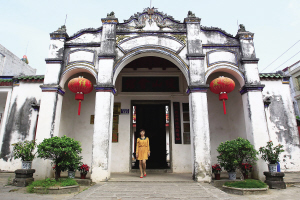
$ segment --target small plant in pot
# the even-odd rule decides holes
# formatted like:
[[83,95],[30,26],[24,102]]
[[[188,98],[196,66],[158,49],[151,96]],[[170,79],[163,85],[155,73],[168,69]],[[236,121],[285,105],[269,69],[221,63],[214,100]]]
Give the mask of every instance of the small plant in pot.
[[78,155],[74,155],[68,159],[69,160],[65,162],[66,167],[68,170],[68,178],[75,178],[75,173],[78,167],[81,163],[80,161],[82,158],[82,157]]
[[261,147],[260,146],[259,151],[262,155],[261,158],[270,164],[268,164],[269,172],[277,172],[277,162],[279,162],[279,154],[283,152],[284,152],[283,147],[283,145],[279,144],[277,146],[273,147],[273,142],[271,141],[269,141],[265,147]]
[[248,179],[249,173],[250,172],[251,172],[253,167],[252,166],[251,164],[247,163],[242,163],[241,171],[242,171],[244,178],[244,179]]
[[13,151],[14,159],[18,159],[21,158],[22,162],[22,169],[31,169],[32,165],[32,162],[35,157],[35,154],[37,153],[33,153],[34,150],[36,146],[36,144],[35,140],[30,141],[26,140],[25,141],[19,142],[12,144],[13,146]]
[[221,155],[217,156],[219,162],[221,167],[222,167],[228,172],[230,181],[231,180],[235,180],[236,178],[236,169],[238,168],[242,170],[243,163],[246,162],[250,164],[254,164],[257,159],[257,157],[256,157],[258,153],[254,148],[254,147],[248,140],[238,137],[240,138],[238,138],[234,140],[223,142],[218,146],[217,150],[220,154]]
[[81,147],[80,142],[66,136],[60,137],[55,136],[55,137],[44,139],[42,143],[38,145],[38,150],[37,150],[39,158],[48,159],[52,160],[52,162],[55,166],[55,178],[57,181],[60,176],[61,171],[69,170],[72,168],[76,170],[81,158],[79,155],[82,151]]
[[220,180],[220,173],[222,170],[219,164],[214,164],[216,165],[212,165],[212,173],[216,174],[215,175],[215,180]]
[[81,175],[81,179],[85,179],[87,174],[89,171],[90,167],[86,164],[82,164],[82,165],[78,167],[78,171],[79,170]]

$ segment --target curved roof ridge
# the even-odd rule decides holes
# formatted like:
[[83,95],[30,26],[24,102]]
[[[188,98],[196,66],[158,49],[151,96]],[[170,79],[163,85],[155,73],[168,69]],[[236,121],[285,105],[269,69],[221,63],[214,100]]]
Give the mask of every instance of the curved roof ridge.
[[218,31],[229,37],[235,38],[232,34],[228,33],[224,30],[220,28],[216,27],[212,27],[202,26],[201,24],[201,30],[210,31]]
[[82,29],[78,31],[71,36],[67,38],[67,40],[71,40],[76,38],[82,35],[83,34],[87,33],[100,32],[98,31],[102,30],[102,25],[101,27],[95,28],[88,28]]

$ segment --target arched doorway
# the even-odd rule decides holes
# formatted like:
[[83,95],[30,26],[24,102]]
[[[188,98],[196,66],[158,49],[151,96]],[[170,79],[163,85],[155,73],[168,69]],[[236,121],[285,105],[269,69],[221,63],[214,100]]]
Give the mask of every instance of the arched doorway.
[[235,88],[232,92],[228,94],[228,99],[226,102],[226,108],[227,112],[224,116],[223,109],[223,105],[221,101],[219,101],[219,95],[215,94],[208,90],[207,95],[208,106],[209,120],[211,148],[211,160],[212,164],[218,163],[217,160],[218,153],[217,148],[221,142],[224,142],[228,140],[232,140],[240,137],[247,139],[246,130],[244,111],[242,96],[239,91],[241,87],[240,83],[243,82],[243,77],[239,77],[237,73],[233,74],[227,72],[232,72],[225,69],[220,69],[210,74],[207,80],[207,84],[210,84],[212,80],[221,76],[228,77],[232,79],[235,83]]
[[[180,133],[182,138],[181,144],[175,144],[173,111],[173,102],[179,102],[181,119],[180,123],[183,124],[182,109],[183,104],[188,104],[189,98],[185,91],[187,87],[186,75],[172,62],[161,56],[151,54],[143,54],[135,57],[129,62],[123,66],[122,70],[116,68],[115,73],[118,73],[115,79],[115,85],[117,92],[114,98],[115,104],[119,104],[121,108],[121,112],[129,110],[129,113],[121,113],[118,117],[118,141],[112,142],[112,172],[125,172],[139,167],[134,157],[136,140],[139,135],[139,129],[142,128],[146,130],[146,135],[150,140],[150,147],[151,155],[147,163],[147,168],[158,169],[166,169],[175,172],[192,172],[191,149],[190,142],[183,140],[183,135],[189,133],[182,125]],[[185,140],[190,139],[186,137]]]
[[94,128],[93,119],[95,108],[95,97],[96,93],[95,90],[88,94],[84,95],[84,99],[81,105],[81,111],[80,115],[77,114],[78,108],[78,101],[75,100],[75,93],[71,92],[68,88],[68,82],[73,78],[81,76],[91,81],[94,86],[96,83],[95,77],[91,74],[84,71],[86,70],[76,70],[64,75],[61,80],[61,84],[65,91],[62,104],[61,113],[61,120],[59,130],[59,137],[65,135],[74,139],[81,142],[82,152],[81,154],[82,158],[82,162],[88,164],[90,167],[92,163],[92,156],[93,136]]

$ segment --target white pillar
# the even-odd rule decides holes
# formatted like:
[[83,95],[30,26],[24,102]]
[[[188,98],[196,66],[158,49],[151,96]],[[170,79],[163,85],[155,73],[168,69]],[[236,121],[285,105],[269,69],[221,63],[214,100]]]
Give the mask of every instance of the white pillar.
[[[58,136],[61,115],[61,111],[63,96],[64,92],[60,88],[56,87],[47,87],[41,86],[43,92],[42,93],[41,102],[39,112],[39,116],[36,137],[37,144],[41,143],[45,138],[50,138],[54,136]],[[33,168],[38,169],[34,174],[34,178],[38,180],[46,178],[51,176],[52,169],[50,160],[44,160],[39,158],[33,159]]]
[[[248,89],[244,87],[242,91],[247,93],[242,93],[242,98],[243,102],[245,119],[247,139],[252,143],[257,151],[258,151],[260,147],[265,146],[269,140],[269,135],[265,116],[263,100],[261,89],[263,89],[258,87],[256,88],[252,87],[251,90],[249,87]],[[260,158],[262,154],[259,154],[258,157],[259,159],[254,167],[253,174],[255,179],[265,180],[265,176],[263,174],[264,171],[268,171],[266,162]]]
[[91,178],[94,182],[98,182],[108,180],[110,177],[111,153],[112,133],[113,115],[114,97],[113,93],[115,88],[111,87],[107,87],[95,86],[96,91],[95,109],[94,128],[92,156]]
[[210,135],[208,115],[207,94],[207,87],[197,87],[199,88],[194,87],[192,88],[190,87],[189,101],[190,117],[191,139],[192,154],[193,166],[193,177],[195,181],[202,182],[202,181],[207,182],[211,182],[211,166],[210,143]]

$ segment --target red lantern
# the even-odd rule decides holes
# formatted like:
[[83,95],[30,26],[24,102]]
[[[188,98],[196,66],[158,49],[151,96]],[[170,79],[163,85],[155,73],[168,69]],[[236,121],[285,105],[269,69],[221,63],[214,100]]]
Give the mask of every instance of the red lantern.
[[221,77],[214,79],[210,84],[210,90],[214,93],[219,94],[219,100],[224,102],[223,103],[224,114],[226,114],[226,111],[225,100],[229,100],[228,99],[227,93],[229,93],[233,91],[235,86],[235,82],[231,79],[226,77]]
[[75,96],[75,100],[79,100],[78,115],[80,115],[81,105],[81,101],[85,100],[84,99],[84,94],[86,94],[90,93],[93,89],[92,83],[89,80],[82,77],[77,77],[79,78],[74,78],[70,80],[68,84],[68,88],[74,93],[76,93]]

